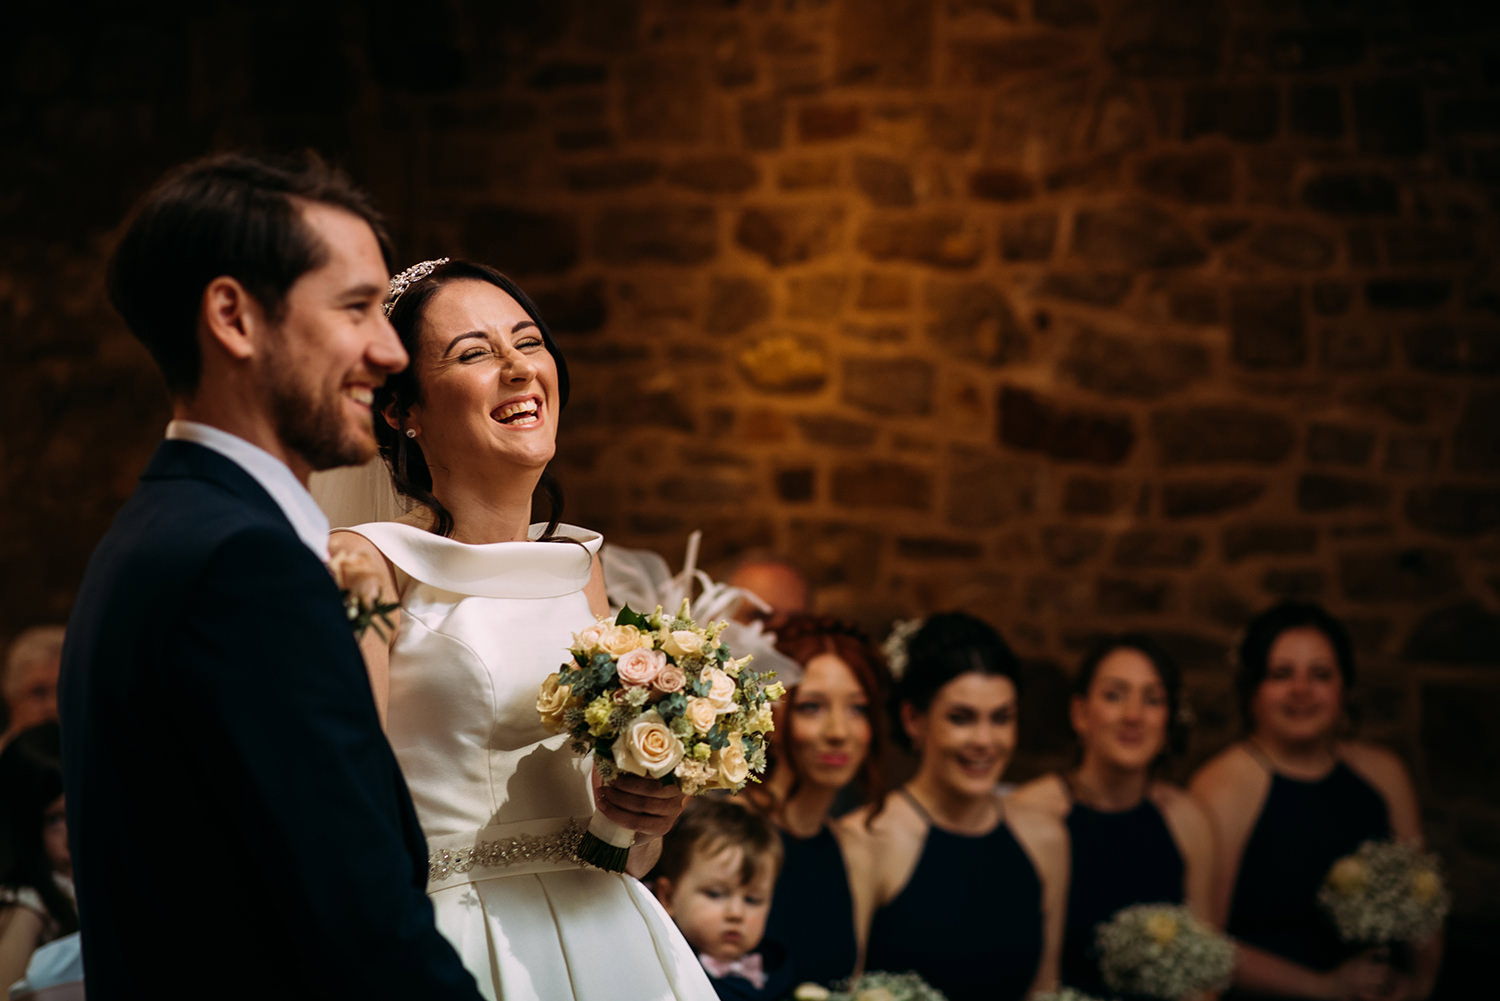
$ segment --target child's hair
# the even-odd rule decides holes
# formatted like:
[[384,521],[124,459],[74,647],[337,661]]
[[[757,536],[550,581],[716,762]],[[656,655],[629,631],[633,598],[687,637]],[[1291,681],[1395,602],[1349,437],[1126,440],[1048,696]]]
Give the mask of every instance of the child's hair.
[[766,816],[734,800],[711,796],[690,799],[674,827],[663,839],[662,854],[651,874],[652,879],[665,878],[675,882],[680,879],[696,854],[716,854],[727,848],[742,848],[741,881],[748,882],[754,878],[764,865],[770,865],[773,881],[784,857],[782,842],[774,826]]

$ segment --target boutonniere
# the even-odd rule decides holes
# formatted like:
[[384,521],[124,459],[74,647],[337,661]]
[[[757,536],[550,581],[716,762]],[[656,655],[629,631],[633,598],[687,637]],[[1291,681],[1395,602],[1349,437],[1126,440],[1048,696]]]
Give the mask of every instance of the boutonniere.
[[382,639],[387,638],[394,625],[390,614],[400,608],[399,603],[380,601],[380,580],[377,569],[366,555],[357,552],[343,551],[333,555],[327,565],[339,589],[346,615],[355,639],[359,641],[367,630],[373,627]]

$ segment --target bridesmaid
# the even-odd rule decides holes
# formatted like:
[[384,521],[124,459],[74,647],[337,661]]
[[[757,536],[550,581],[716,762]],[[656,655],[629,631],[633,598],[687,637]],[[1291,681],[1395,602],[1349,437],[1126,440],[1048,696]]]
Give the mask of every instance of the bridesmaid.
[[1054,816],[1000,799],[996,787],[1016,746],[1018,662],[1004,641],[987,624],[960,612],[930,617],[910,639],[903,658],[892,654],[893,671],[905,660],[896,695],[902,730],[920,758],[916,776],[891,795],[842,819],[840,829],[847,839],[863,953],[863,970],[916,971],[952,1001],[1017,1001],[1032,991],[1055,989],[1068,877],[1067,832]]
[[803,674],[778,708],[772,755],[764,782],[746,794],[778,826],[785,851],[767,925],[766,939],[786,949],[796,974],[795,982],[829,983],[849,977],[857,960],[853,905],[846,862],[830,819],[837,794],[853,781],[865,802],[878,796],[884,769],[884,666],[859,631],[836,620],[796,614],[777,627],[777,650],[802,666]]
[[1390,837],[1421,841],[1417,801],[1407,769],[1393,753],[1370,744],[1338,739],[1355,673],[1350,638],[1340,622],[1317,605],[1289,602],[1275,606],[1252,620],[1240,646],[1236,683],[1249,736],[1204,764],[1189,786],[1207,811],[1218,845],[1214,892],[1215,914],[1240,945],[1235,978],[1237,997],[1265,995],[1314,999],[1423,998],[1431,991],[1442,947],[1437,939],[1419,949],[1410,970],[1394,974],[1385,965],[1344,945],[1314,900],[1330,865],[1368,839]]
[[1095,997],[1113,996],[1102,978],[1094,948],[1095,928],[1123,908],[1139,903],[1185,903],[1200,919],[1209,920],[1212,879],[1212,834],[1203,808],[1184,791],[1152,775],[1169,752],[1180,705],[1180,676],[1174,664],[1144,636],[1129,635],[1104,639],[1083,662],[1076,678],[1069,712],[1081,747],[1081,761],[1073,771],[1044,776],[1019,789],[1010,802],[1033,806],[1065,822],[1071,842],[1070,887],[1061,962],[1061,982]]

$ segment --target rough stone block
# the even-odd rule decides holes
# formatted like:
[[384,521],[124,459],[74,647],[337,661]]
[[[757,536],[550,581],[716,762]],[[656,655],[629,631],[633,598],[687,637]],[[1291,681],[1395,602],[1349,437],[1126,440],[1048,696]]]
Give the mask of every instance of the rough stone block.
[[1344,135],[1344,118],[1342,98],[1339,89],[1334,86],[1314,84],[1310,85],[1297,85],[1292,88],[1289,99],[1289,127],[1293,133],[1315,139],[1334,140]]
[[1297,497],[1299,509],[1311,513],[1323,513],[1335,511],[1366,510],[1380,511],[1388,507],[1391,494],[1390,488],[1383,483],[1325,474],[1308,473],[1299,478]]
[[1231,355],[1236,363],[1246,368],[1259,371],[1296,369],[1305,365],[1308,353],[1301,288],[1297,286],[1237,287],[1231,291]]
[[[600,259],[613,264],[636,264],[648,261],[682,265],[703,263],[717,255],[717,223],[715,210],[709,207],[660,204],[652,206],[607,208],[601,212],[594,230],[594,248]],[[529,243],[522,246],[529,252]]]
[[856,304],[860,309],[874,311],[891,311],[904,310],[910,306],[913,298],[913,281],[907,276],[897,272],[866,272],[861,275]]
[[1261,589],[1267,593],[1281,599],[1302,600],[1315,600],[1323,594],[1326,584],[1326,575],[1322,570],[1314,568],[1274,568],[1267,571],[1261,578]]
[[844,402],[879,416],[929,416],[932,412],[935,378],[934,368],[931,363],[916,357],[899,358],[846,358],[843,364],[842,397]]
[[607,190],[620,190],[644,185],[655,179],[662,169],[657,161],[641,158],[617,158],[599,161],[569,164],[562,168],[565,183],[573,190],[583,192]]
[[1347,233],[1348,256],[1350,264],[1359,269],[1374,269],[1380,265],[1379,247],[1374,229],[1366,226],[1351,226]]
[[896,541],[897,555],[901,558],[925,563],[929,561],[951,561],[974,562],[983,558],[984,552],[983,546],[973,540],[926,536],[899,536]]
[[[1500,686],[1459,686],[1446,679],[1422,684],[1420,690],[1422,745],[1425,777],[1432,791],[1439,797],[1485,804],[1500,802],[1500,768],[1476,767],[1476,762],[1493,761],[1500,757],[1500,727],[1495,727],[1495,720],[1500,718]],[[1475,935],[1482,956],[1487,956],[1490,940],[1487,931]],[[1482,958],[1476,965],[1476,974],[1484,967]],[[1448,652],[1440,644],[1439,653]],[[1443,663],[1444,657],[1432,658]],[[1493,664],[1492,660],[1477,662]],[[1490,866],[1478,870],[1484,873]]]
[[793,503],[805,503],[816,498],[816,470],[809,467],[796,467],[776,471],[775,477],[775,488],[777,497],[784,502]]
[[1116,540],[1113,556],[1113,565],[1123,568],[1189,568],[1196,564],[1203,547],[1201,537],[1195,533],[1176,530],[1152,529],[1133,529],[1122,532]]
[[1088,27],[1098,24],[1100,20],[1099,6],[1092,0],[1034,0],[1033,15],[1039,22],[1058,28],[1071,28]]
[[1112,273],[1083,273],[1055,272],[1045,276],[1037,290],[1037,296],[1056,298],[1094,306],[1117,306],[1129,293],[1132,283],[1132,276],[1128,274]]
[[1273,32],[1268,39],[1267,51],[1270,63],[1275,69],[1314,72],[1358,66],[1364,58],[1366,50],[1364,34],[1358,27],[1326,27],[1286,29]]
[[1194,265],[1205,261],[1206,254],[1191,234],[1172,216],[1148,203],[1136,202],[1105,209],[1085,209],[1077,213],[1073,237],[1073,251],[1076,256],[1102,265],[1132,268],[1168,268]]
[[607,67],[599,63],[559,60],[546,62],[537,68],[528,79],[528,85],[534,89],[546,91],[579,86],[595,86],[603,83],[607,77]]
[[815,586],[826,587],[854,585],[862,589],[870,587],[879,577],[882,536],[875,530],[836,521],[794,519],[790,526],[786,552],[796,554],[800,565],[808,571]]
[[797,424],[805,440],[814,445],[848,449],[863,449],[873,444],[877,436],[876,428],[866,423],[842,418],[822,415],[807,415],[797,417]]
[[1044,454],[1061,461],[1075,461],[1107,466],[1118,465],[1128,457],[1135,443],[1135,432],[1131,418],[1126,414],[1107,410],[1071,407],[1028,390],[1011,386],[1002,386],[998,395],[998,431],[1001,441],[1012,448]]
[[1208,134],[1222,134],[1233,140],[1251,143],[1265,142],[1275,137],[1279,122],[1279,96],[1274,85],[1245,85],[1190,86],[1184,93],[1183,118],[1183,138],[1189,140]]
[[798,112],[796,125],[799,140],[806,143],[825,142],[848,138],[859,133],[862,125],[861,109],[857,105],[843,104],[812,103],[803,105]]
[[1370,371],[1385,368],[1390,360],[1390,336],[1388,330],[1364,324],[1358,326],[1329,328],[1322,332],[1321,345],[1323,368],[1333,371]]
[[1384,471],[1395,473],[1432,473],[1438,468],[1442,451],[1442,442],[1439,438],[1422,435],[1392,434],[1387,440]]
[[1493,374],[1500,372],[1500,330],[1493,327],[1460,327],[1444,323],[1409,329],[1402,336],[1405,353],[1412,368],[1419,371],[1456,375]]
[[843,226],[844,210],[838,204],[788,207],[751,207],[742,211],[735,233],[736,242],[742,247],[761,256],[773,265],[779,266],[802,262],[826,255],[836,249]]
[[782,148],[785,128],[786,110],[784,99],[777,97],[764,98],[748,98],[740,102],[739,109],[740,130],[745,147],[753,151],[768,151]]
[[[1405,508],[1407,518],[1416,527],[1443,537],[1459,539],[1477,538],[1500,529],[1500,488],[1462,485],[1442,485],[1413,489],[1407,493]],[[1500,646],[1495,655],[1500,658]]]
[[1393,224],[1384,228],[1383,241],[1387,258],[1391,265],[1398,267],[1413,266],[1424,267],[1438,263],[1471,261],[1477,252],[1473,232],[1464,226],[1444,227],[1425,224]]
[[722,335],[738,333],[770,316],[772,305],[770,288],[763,279],[736,275],[715,275],[710,280],[703,329],[710,334]]
[[1346,283],[1323,281],[1312,285],[1310,299],[1313,309],[1318,315],[1328,317],[1346,315],[1353,301],[1353,288]]
[[1035,513],[1041,472],[1035,464],[997,458],[988,450],[960,450],[948,466],[948,502],[946,521],[955,528],[981,528],[1005,523]]
[[1462,580],[1451,551],[1431,548],[1404,548],[1344,552],[1339,558],[1339,574],[1343,592],[1348,599],[1360,602],[1419,602],[1442,596],[1462,588]]
[[931,474],[927,468],[884,460],[838,466],[833,470],[832,491],[834,502],[840,506],[852,508],[892,508],[913,511],[926,511],[930,508],[932,491]]
[[1209,373],[1210,357],[1202,345],[1190,342],[1111,335],[1084,327],[1073,339],[1059,365],[1060,372],[1082,387],[1103,395],[1142,400],[1159,399],[1204,378]]
[[940,212],[923,216],[873,217],[865,221],[858,235],[858,247],[877,261],[904,260],[945,268],[964,268],[973,266],[981,257],[983,248],[980,226],[970,217],[952,212]]
[[1150,426],[1162,463],[1167,466],[1202,465],[1243,462],[1269,465],[1282,461],[1289,455],[1296,440],[1296,431],[1292,424],[1279,414],[1228,404],[1207,404],[1159,409],[1151,415]]
[[840,315],[849,280],[842,272],[791,277],[787,282],[786,315],[791,318],[815,320],[830,320]]
[[1195,79],[1213,75],[1220,65],[1226,13],[1220,6],[1187,0],[1162,0],[1162,2],[1129,4],[1113,9],[1105,23],[1102,41],[1106,54],[1122,72],[1133,76]]
[[945,81],[948,85],[990,87],[1024,74],[1058,67],[1073,60],[1080,50],[1077,42],[1070,35],[1058,32],[1039,31],[978,39],[963,39],[950,43],[946,65]]
[[1025,358],[1029,352],[1029,340],[1004,293],[995,285],[983,282],[951,282],[934,280],[927,285],[925,297],[932,321],[927,328],[928,340],[944,352],[992,365],[1001,365]]
[[1356,171],[1347,170],[1325,172],[1310,179],[1301,189],[1302,201],[1313,209],[1334,215],[1349,216],[1395,215],[1400,209],[1399,193],[1393,181],[1386,175],[1370,171]]
[[554,288],[539,288],[532,293],[533,300],[553,333],[584,334],[596,332],[604,327],[608,318],[608,309],[603,280],[591,279]]
[[[1483,665],[1493,667],[1500,663],[1500,615],[1475,601],[1465,601],[1429,612],[1414,627],[1402,651],[1403,659],[1419,661]],[[1440,728],[1453,726],[1455,722],[1452,716],[1440,721]],[[1480,729],[1492,731],[1495,717],[1491,716]],[[1496,708],[1500,710],[1500,699],[1496,699]]]
[[911,170],[904,162],[888,158],[861,154],[855,156],[852,162],[852,173],[856,186],[874,205],[886,207],[912,206],[916,201]]
[[1122,510],[1129,502],[1133,492],[1128,486],[1111,479],[1085,475],[1070,476],[1063,487],[1062,510],[1065,515],[1086,516],[1109,515]]
[[910,339],[908,325],[901,323],[875,323],[845,322],[840,328],[842,335],[848,339],[876,344],[887,344],[904,343]]
[[841,84],[916,87],[931,83],[936,10],[927,0],[890,0],[873,10],[860,3],[842,3],[838,5],[834,30],[836,78]]
[[662,500],[672,504],[724,505],[742,503],[747,499],[747,485],[742,479],[708,475],[700,472],[690,476],[673,476],[662,480],[657,491]]
[[929,145],[941,151],[952,153],[968,151],[973,148],[979,132],[979,103],[971,100],[936,102],[928,105],[923,117],[924,138]]
[[1452,288],[1451,280],[1440,278],[1409,278],[1405,279],[1379,279],[1368,282],[1365,287],[1366,302],[1374,309],[1429,311],[1448,301]]
[[1272,224],[1260,229],[1248,242],[1248,250],[1257,258],[1280,267],[1303,270],[1318,270],[1328,267],[1336,258],[1338,244],[1336,240],[1313,229],[1294,225]]
[[737,356],[740,372],[754,385],[763,389],[792,393],[806,393],[821,388],[828,380],[829,368],[826,349],[820,340],[803,335],[779,334],[762,337]]
[[804,157],[784,161],[778,166],[777,183],[781,189],[790,191],[832,187],[837,184],[839,176],[839,161],[832,157]]
[[1157,614],[1165,610],[1171,598],[1172,592],[1171,582],[1166,580],[1152,580],[1135,577],[1122,578],[1102,577],[1097,582],[1095,590],[1095,606],[1098,614],[1105,615],[1132,616]]
[[709,92],[700,58],[689,52],[629,58],[621,70],[622,112],[626,133],[634,141],[695,142],[703,139],[705,120],[705,100]]
[[742,155],[726,153],[686,158],[668,168],[666,176],[669,183],[695,191],[714,194],[743,192],[756,186],[759,181],[759,172],[752,160]]
[[1246,478],[1171,479],[1161,485],[1161,503],[1163,516],[1173,520],[1217,515],[1247,507],[1255,503],[1264,494],[1266,487],[1264,481]]
[[1463,472],[1488,473],[1500,472],[1500,392],[1473,389],[1463,408],[1453,438],[1453,464],[1456,471]]
[[1222,311],[1220,301],[1220,288],[1216,286],[1205,286],[1188,285],[1172,287],[1168,292],[1168,314],[1174,322],[1203,326],[1216,325],[1222,322]]
[[1077,527],[1070,525],[1046,526],[1042,531],[1042,544],[1051,566],[1057,569],[1069,569],[1090,561],[1102,552],[1106,535],[1102,529]]
[[508,273],[523,274],[550,274],[569,271],[578,260],[580,235],[577,219],[570,214],[537,212],[508,207],[479,207],[469,211],[464,218],[463,245],[477,259],[483,260]]
[[1193,205],[1225,204],[1232,199],[1234,191],[1234,163],[1230,153],[1222,150],[1179,153],[1161,153],[1142,161],[1137,168],[1137,182],[1146,191],[1161,197]]
[[1425,98],[1421,86],[1410,82],[1398,80],[1380,80],[1358,85],[1354,89],[1355,133],[1361,153],[1376,155],[1409,155],[1423,152],[1427,149],[1428,135],[1424,106]]
[[1057,214],[1052,211],[1038,211],[1002,219],[1000,229],[1000,254],[1005,261],[1040,261],[1050,259],[1053,255],[1058,228]]
[[1309,427],[1306,450],[1309,461],[1321,464],[1356,466],[1366,466],[1373,452],[1376,439],[1375,433],[1365,428],[1335,425],[1324,423],[1314,423]]
[[1234,564],[1250,557],[1267,556],[1310,555],[1317,548],[1317,530],[1313,526],[1295,522],[1236,522],[1225,528],[1221,538],[1225,561]]
[[999,167],[990,167],[973,171],[969,177],[969,193],[974,198],[987,201],[1012,202],[1027,200],[1035,196],[1035,185],[1031,177],[1021,170]]

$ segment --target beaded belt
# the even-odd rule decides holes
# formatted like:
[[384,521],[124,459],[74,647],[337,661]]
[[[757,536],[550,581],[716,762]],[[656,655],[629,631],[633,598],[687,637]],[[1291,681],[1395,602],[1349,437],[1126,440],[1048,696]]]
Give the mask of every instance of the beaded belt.
[[575,854],[589,820],[573,818],[554,818],[488,827],[472,834],[429,838],[429,864],[428,891],[463,882],[474,882],[507,876],[581,868]]

